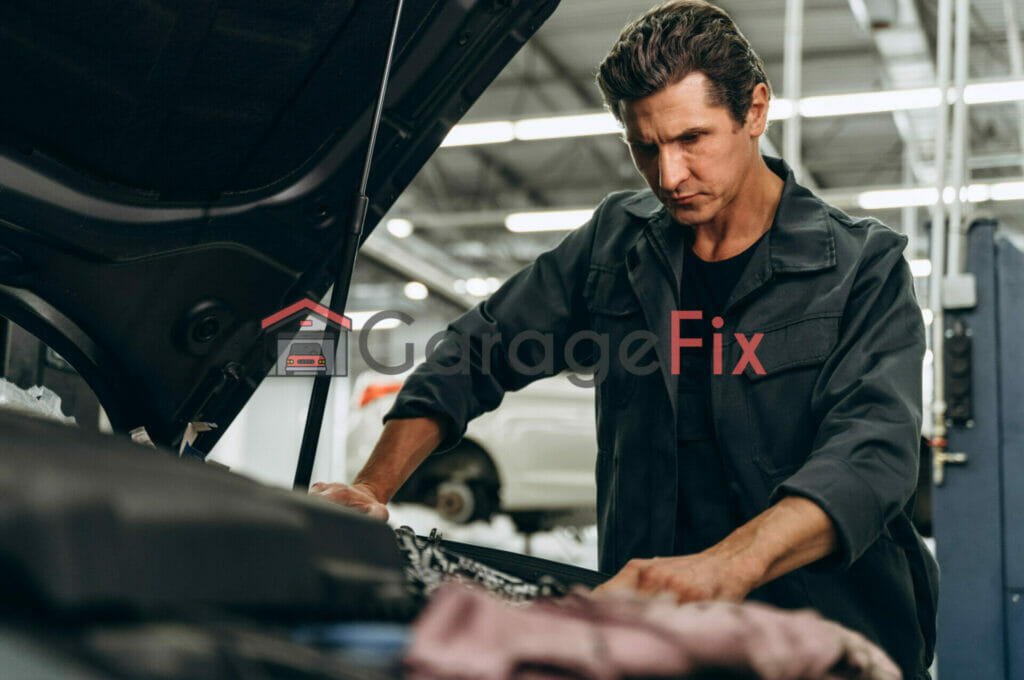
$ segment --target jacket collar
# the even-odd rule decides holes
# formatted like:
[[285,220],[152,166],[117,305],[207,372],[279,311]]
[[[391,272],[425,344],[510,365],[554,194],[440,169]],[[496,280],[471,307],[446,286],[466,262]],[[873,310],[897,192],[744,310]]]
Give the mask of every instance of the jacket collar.
[[827,205],[808,189],[796,182],[791,168],[782,159],[763,157],[769,168],[784,180],[784,187],[769,236],[770,258],[773,270],[777,272],[809,272],[836,266],[835,238],[833,232],[833,221]]
[[[807,188],[797,183],[790,167],[781,159],[763,156],[769,168],[785,181],[768,239],[759,246],[747,271],[758,272],[768,279],[775,272],[811,272],[832,267],[836,262],[835,243],[832,222],[827,205]],[[625,201],[622,206],[627,213],[647,221],[655,240],[664,243],[677,241],[665,235],[665,230],[675,226],[666,209],[650,190],[644,190]],[[767,254],[764,247],[767,243]]]

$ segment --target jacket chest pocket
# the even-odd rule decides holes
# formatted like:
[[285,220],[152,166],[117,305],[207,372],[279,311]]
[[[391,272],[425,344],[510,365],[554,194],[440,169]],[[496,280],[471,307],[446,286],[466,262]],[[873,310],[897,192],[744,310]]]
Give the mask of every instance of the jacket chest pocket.
[[796,320],[760,331],[761,339],[756,343],[756,332],[743,333],[746,342],[733,341],[729,349],[734,362],[744,363],[741,385],[744,392],[752,440],[747,447],[758,467],[771,483],[777,483],[794,472],[802,465],[811,451],[818,426],[811,409],[812,392],[821,376],[822,366],[833,350],[838,340],[840,315],[834,314]]
[[[829,355],[837,342],[840,314],[833,314],[802,319],[775,326],[765,330],[742,333],[744,340],[733,339],[737,361],[743,361],[744,352],[749,360],[745,364],[743,374],[755,383],[800,367],[821,365]],[[760,333],[761,339],[755,345],[754,340]]]
[[[636,388],[638,373],[634,366],[626,366],[621,359],[622,354],[633,356],[641,345],[640,341],[627,340],[632,332],[647,330],[640,302],[630,284],[624,267],[606,267],[593,264],[588,274],[584,292],[592,331],[597,335],[599,346],[594,364],[605,371],[598,387],[599,407],[619,409],[629,403]],[[641,368],[656,360],[653,344],[636,362]]]
[[605,317],[626,318],[641,313],[640,303],[630,283],[624,266],[608,267],[601,265],[591,265],[584,290],[584,295],[588,309],[594,314]]

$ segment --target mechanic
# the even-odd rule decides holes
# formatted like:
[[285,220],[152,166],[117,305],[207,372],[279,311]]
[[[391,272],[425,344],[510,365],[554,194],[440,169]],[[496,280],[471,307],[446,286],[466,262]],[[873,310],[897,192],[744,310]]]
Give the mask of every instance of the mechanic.
[[[635,165],[651,190],[613,193],[598,206],[591,220],[448,327],[452,334],[408,377],[366,466],[351,484],[319,484],[312,491],[386,519],[385,504],[429,453],[453,448],[473,417],[499,406],[504,394],[541,376],[515,369],[552,361],[555,373],[570,367],[599,336],[609,339],[613,357],[604,376],[595,373],[598,456],[596,465],[600,568],[616,575],[600,588],[674,593],[680,601],[753,598],[788,608],[809,607],[867,636],[893,656],[907,678],[926,678],[934,647],[937,568],[909,520],[918,467],[924,326],[903,251],[908,239],[872,219],[852,219],[799,185],[784,162],[759,155],[759,138],[766,130],[771,89],[761,61],[725,11],[698,0],[678,0],[661,4],[625,28],[600,67],[597,79],[609,109],[621,123]],[[527,330],[547,334],[561,347],[576,344],[568,359],[533,342],[520,343],[517,362],[509,360],[508,341]]]

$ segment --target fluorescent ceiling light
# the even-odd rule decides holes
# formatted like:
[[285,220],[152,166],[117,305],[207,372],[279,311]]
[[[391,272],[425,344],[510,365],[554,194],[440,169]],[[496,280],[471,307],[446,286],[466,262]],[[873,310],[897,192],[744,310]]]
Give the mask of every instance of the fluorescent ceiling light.
[[808,97],[801,100],[799,107],[800,114],[806,117],[819,117],[849,115],[905,110],[935,108],[941,101],[940,90],[936,88],[920,88],[915,89],[869,92]]
[[857,198],[858,205],[863,209],[888,209],[915,206],[925,206],[934,204],[938,199],[938,190],[932,186],[924,188],[917,188],[869,191],[861,193]]
[[622,128],[610,113],[593,113],[587,114],[525,119],[517,121],[494,121],[456,125],[442,143],[441,147],[449,147],[503,143],[518,140],[527,141],[611,134],[621,134]]
[[964,90],[964,102],[970,105],[975,104],[993,103],[1024,100],[1024,79],[1014,81],[1005,81],[989,83],[979,83],[967,85]]
[[505,223],[506,228],[513,232],[520,233],[546,231],[566,231],[576,229],[588,221],[594,213],[592,209],[585,210],[571,210],[513,213],[507,216]]
[[515,127],[511,121],[494,121],[488,122],[455,125],[440,146],[444,147],[490,144],[508,142],[515,139]]
[[922,311],[923,321],[926,326],[932,324],[934,319],[934,315],[931,309],[923,308]]
[[[868,210],[891,209],[907,207],[920,207],[934,205],[938,199],[938,190],[932,187],[869,191],[857,195],[857,202],[860,208]],[[990,201],[1024,200],[1024,181],[987,184],[974,184],[960,188],[960,198],[961,202],[976,203]],[[952,187],[947,185],[941,193],[944,204],[952,204],[958,192]]]
[[409,281],[404,287],[404,293],[407,298],[417,301],[427,299],[429,292],[427,286],[421,282],[415,281]]
[[388,232],[393,236],[397,238],[406,238],[412,234],[414,230],[414,226],[412,222],[406,219],[397,218],[388,220],[386,227]]
[[[358,331],[363,329],[367,321],[374,315],[380,313],[381,309],[374,311],[366,311],[346,312],[346,316],[352,321],[352,330]],[[399,324],[399,319],[389,318],[380,321],[373,326],[373,330],[386,330],[396,328]]]
[[466,279],[466,291],[467,293],[476,297],[486,297],[491,291],[490,287],[486,279],[477,277]]
[[462,294],[469,294],[479,297],[483,297],[495,291],[499,288],[501,283],[499,279],[495,277],[480,278],[480,276],[468,279],[457,279],[454,283],[454,287],[457,293]]
[[769,103],[769,109],[768,116],[769,120],[784,120],[790,118],[794,115],[794,108],[793,101],[788,99],[772,99]]
[[1015,182],[996,183],[989,185],[989,191],[991,200],[995,201],[1018,200],[1024,199],[1024,181],[1017,181]]
[[[524,119],[517,121],[491,121],[456,125],[442,142],[441,147],[446,148],[462,146],[507,143],[515,140],[532,141],[606,135],[618,135],[622,133],[622,126],[609,112]],[[769,116],[770,120],[782,120],[793,116],[792,100],[781,99],[770,102]]]
[[909,262],[909,263],[912,274],[915,278],[924,278],[930,276],[932,269],[932,262],[928,259],[916,259]]
[[528,119],[522,120],[514,124],[514,130],[515,138],[524,141],[599,135],[621,133],[622,128],[610,113],[589,114]]
[[[442,143],[442,147],[503,143],[518,140],[526,141],[612,134],[620,134],[621,127],[611,114],[606,112],[525,119],[517,121],[504,120],[456,125]],[[784,120],[798,113],[806,117],[820,117],[852,115],[932,108],[938,105],[942,98],[938,87],[861,92],[807,97],[800,100],[797,105],[790,99],[771,99],[768,116],[770,120]],[[964,88],[964,99],[967,104],[982,104],[1024,100],[1024,79],[970,84]],[[947,102],[952,103],[956,98],[955,87],[947,91]]]
[[990,186],[982,184],[976,184],[961,188],[960,197],[961,201],[974,203],[986,201],[990,199]]

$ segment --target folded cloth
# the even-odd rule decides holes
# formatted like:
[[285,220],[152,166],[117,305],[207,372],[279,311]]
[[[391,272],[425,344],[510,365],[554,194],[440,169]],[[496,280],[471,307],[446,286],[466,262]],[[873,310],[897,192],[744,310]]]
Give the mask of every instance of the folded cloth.
[[565,595],[569,590],[552,577],[545,575],[540,577],[535,584],[499,570],[446,548],[441,543],[441,537],[435,528],[427,538],[419,537],[409,526],[402,526],[395,530],[396,540],[406,562],[405,571],[407,584],[414,596],[426,598],[445,583],[452,581],[476,583],[487,591],[505,600],[522,602],[541,597],[553,597]]
[[884,652],[861,635],[824,619],[811,610],[789,611],[758,603],[705,602],[677,605],[672,597],[647,597],[620,592],[597,596],[578,586],[565,597],[513,605],[502,601],[471,585],[450,583],[440,588],[414,624],[412,644],[404,660],[407,676],[413,679],[498,680],[508,678],[591,678],[595,680],[642,676],[682,676],[719,671],[767,680],[900,680],[900,671]]

